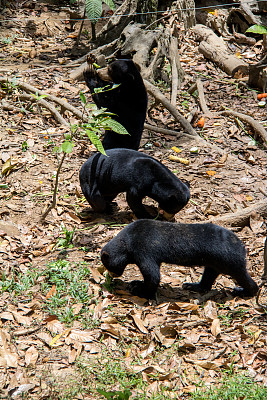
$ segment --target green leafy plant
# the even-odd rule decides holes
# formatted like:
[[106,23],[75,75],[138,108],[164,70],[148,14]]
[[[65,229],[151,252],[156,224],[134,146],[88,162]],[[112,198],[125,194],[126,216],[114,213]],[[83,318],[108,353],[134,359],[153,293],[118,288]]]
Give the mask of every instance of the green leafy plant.
[[1,82],[0,84],[3,88],[3,89],[7,91],[7,93],[8,93],[12,92],[18,88],[17,81],[16,77],[13,77],[11,80],[7,79],[6,82]]
[[27,142],[28,141],[24,141],[22,144],[22,150],[23,152],[27,151],[27,150],[29,146]]
[[246,32],[250,32],[251,33],[267,35],[267,27],[263,25],[255,25],[257,24],[253,25],[246,30]]
[[[118,122],[111,117],[116,114],[108,112],[106,108],[97,109],[96,105],[92,104],[87,104],[86,99],[83,93],[81,91],[80,96],[81,100],[84,106],[84,110],[88,112],[88,119],[86,123],[83,123],[78,126],[73,124],[72,131],[77,135],[78,131],[81,136],[87,135],[90,140],[95,146],[102,154],[106,154],[102,145],[100,138],[100,136],[103,130],[112,130],[119,134],[129,134],[125,128]],[[113,85],[113,87],[119,85]]]
[[96,32],[95,27],[97,22],[101,16],[102,12],[102,2],[106,4],[111,10],[115,10],[115,5],[113,1],[114,0],[86,0],[85,3],[85,12],[87,16],[87,18],[91,20],[92,35],[92,39],[95,40],[96,38]]
[[38,95],[37,91],[35,94],[31,93],[31,97],[32,95],[34,97],[36,101],[38,101],[42,99],[47,97],[47,95]]
[[12,271],[11,278],[7,278],[4,272],[3,274],[0,283],[0,293],[6,292],[13,293],[16,295],[18,295],[26,291],[27,291],[36,284],[36,279],[40,276],[40,272],[34,269],[33,270],[29,270],[25,273],[18,273],[17,274],[15,270]]
[[61,226],[63,232],[65,236],[64,237],[59,239],[56,246],[58,248],[73,248],[73,246],[72,242],[76,226],[74,229],[69,231],[62,223]]
[[14,39],[18,38],[17,37],[16,33],[15,35],[13,35],[6,37],[2,37],[0,38],[0,42],[4,45],[8,45],[13,43]]

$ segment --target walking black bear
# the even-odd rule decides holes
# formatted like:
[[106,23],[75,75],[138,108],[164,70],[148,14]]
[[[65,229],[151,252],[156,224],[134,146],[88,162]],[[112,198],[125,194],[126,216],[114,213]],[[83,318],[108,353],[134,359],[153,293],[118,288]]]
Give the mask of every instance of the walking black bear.
[[132,291],[134,295],[151,299],[155,298],[160,279],[160,266],[162,262],[186,266],[205,266],[204,272],[199,283],[184,283],[183,288],[199,292],[209,291],[219,274],[230,275],[241,287],[234,289],[234,295],[245,296],[255,296],[258,290],[258,286],[246,271],[246,253],[245,246],[234,233],[220,226],[212,224],[179,224],[149,220],[139,220],[128,225],[114,238],[104,246],[101,252],[101,261],[112,276],[121,276],[127,264],[137,264],[145,281],[132,281]]

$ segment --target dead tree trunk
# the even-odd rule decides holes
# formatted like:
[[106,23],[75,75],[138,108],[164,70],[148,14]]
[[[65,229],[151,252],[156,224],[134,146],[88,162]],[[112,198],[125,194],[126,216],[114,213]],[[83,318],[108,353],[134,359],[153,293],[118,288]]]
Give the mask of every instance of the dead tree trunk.
[[195,1],[193,0],[176,0],[178,1],[174,1],[173,0],[171,9],[176,11],[175,12],[177,13],[179,22],[183,22],[185,29],[188,29],[195,25]]
[[141,1],[139,0],[137,5],[136,12],[137,14],[136,18],[136,22],[147,25],[150,25],[158,19],[157,11],[158,9],[158,0],[145,0]]
[[248,66],[245,62],[229,52],[222,38],[217,36],[211,29],[201,24],[198,24],[192,29],[200,42],[199,50],[206,58],[210,59],[214,62],[223,70],[230,75],[236,70],[240,68],[248,68]]

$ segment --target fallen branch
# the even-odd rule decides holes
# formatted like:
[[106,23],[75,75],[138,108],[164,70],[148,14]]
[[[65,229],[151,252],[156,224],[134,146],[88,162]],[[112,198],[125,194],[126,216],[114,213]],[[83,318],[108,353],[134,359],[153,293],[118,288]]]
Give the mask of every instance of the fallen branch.
[[267,199],[264,199],[253,205],[238,211],[234,213],[227,213],[221,216],[212,218],[210,222],[214,223],[225,224],[227,225],[243,227],[249,224],[249,218],[255,213],[260,215],[261,216],[266,217],[267,215]]
[[176,106],[176,102],[178,87],[180,87],[182,78],[181,75],[179,78],[178,70],[178,66],[180,71],[181,71],[180,61],[178,51],[178,47],[177,38],[171,36],[170,40],[169,53],[171,67],[172,79],[171,103],[171,104],[175,106]]
[[231,76],[234,70],[241,67],[245,67],[249,66],[245,62],[229,52],[226,45],[221,37],[219,37],[209,28],[201,24],[197,24],[191,29],[196,35],[199,41],[201,41],[199,48],[199,52],[207,58],[211,60],[215,63],[224,71]]
[[[83,113],[75,107],[71,105],[66,101],[62,99],[52,95],[48,94],[42,90],[39,89],[27,83],[17,80],[16,82],[16,86],[26,91],[31,93],[36,94],[39,96],[43,95],[46,96],[46,100],[50,100],[60,105],[62,109],[62,114],[66,110],[70,111],[71,112],[80,119],[83,119]],[[0,77],[0,83],[3,84],[10,82],[9,77]]]
[[160,101],[163,105],[173,116],[181,125],[189,135],[194,137],[198,137],[197,133],[195,131],[191,125],[186,119],[186,118],[177,111],[176,107],[171,104],[168,99],[164,96],[160,90],[147,80],[144,80],[144,83],[147,90],[156,100]]
[[200,106],[205,116],[211,118],[215,116],[215,113],[213,113],[209,110],[207,105],[206,102],[204,94],[204,90],[202,82],[200,79],[197,79],[195,83],[188,89],[188,93],[192,95],[197,89],[198,93]]
[[260,136],[262,138],[264,146],[267,148],[267,132],[263,126],[258,122],[251,117],[245,114],[240,113],[232,110],[226,110],[219,113],[221,115],[225,115],[232,116],[238,118],[243,122],[247,123],[248,124],[252,127],[256,134]]
[[22,94],[18,96],[20,100],[26,100],[41,106],[49,110],[50,112],[58,122],[62,125],[69,127],[69,124],[61,115],[56,109],[56,108],[45,100],[36,98],[35,97],[28,94]]
[[159,127],[149,124],[144,123],[144,128],[149,130],[152,131],[166,135],[176,136],[178,138],[185,136],[190,139],[194,139],[196,138],[191,135],[186,133],[179,132],[172,130],[167,129]]

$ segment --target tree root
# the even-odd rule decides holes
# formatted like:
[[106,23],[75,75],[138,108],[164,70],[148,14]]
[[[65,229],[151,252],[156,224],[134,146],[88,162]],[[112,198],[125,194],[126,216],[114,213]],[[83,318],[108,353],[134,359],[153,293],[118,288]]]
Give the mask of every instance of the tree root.
[[215,217],[210,220],[210,222],[234,226],[243,227],[249,224],[249,218],[255,213],[260,215],[261,216],[266,217],[267,215],[267,199],[264,199],[253,205],[246,208],[233,213],[227,213],[218,217]]
[[248,124],[252,127],[256,134],[262,138],[263,142],[265,148],[267,148],[267,132],[262,125],[251,117],[245,114],[240,113],[232,110],[226,110],[221,112],[218,114],[223,115],[232,116],[238,118],[242,121]]
[[201,80],[199,79],[197,79],[195,83],[189,88],[188,93],[191,94],[192,94],[196,91],[194,90],[198,90],[198,93],[200,106],[203,112],[206,117],[211,118],[215,116],[215,113],[212,113],[208,108],[205,98],[203,85]]
[[184,136],[191,140],[195,139],[195,137],[189,134],[183,132],[179,132],[172,130],[167,129],[159,127],[149,124],[145,123],[144,126],[145,129],[166,135],[177,136],[175,137],[179,138]]

